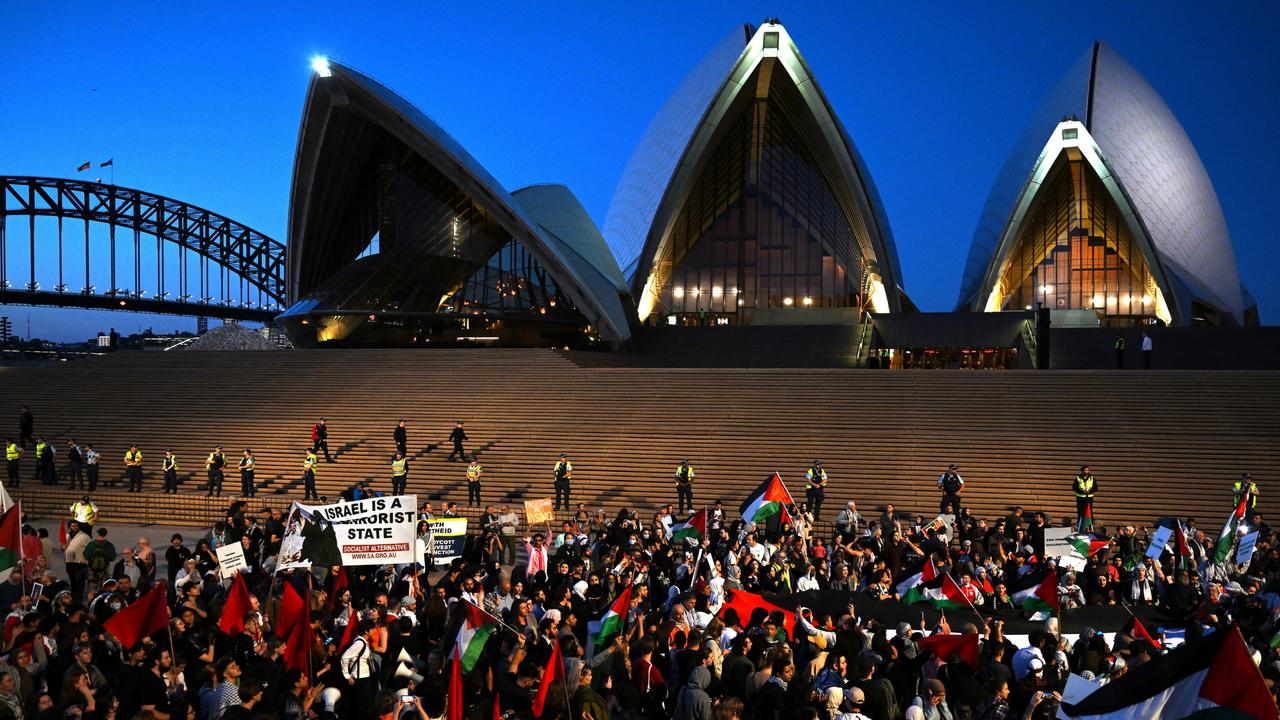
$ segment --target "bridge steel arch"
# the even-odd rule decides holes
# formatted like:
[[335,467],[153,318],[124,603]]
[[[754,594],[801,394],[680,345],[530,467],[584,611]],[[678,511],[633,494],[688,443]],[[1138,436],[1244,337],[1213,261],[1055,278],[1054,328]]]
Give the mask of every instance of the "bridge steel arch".
[[[285,245],[235,220],[192,204],[146,191],[97,182],[48,177],[0,176],[0,303],[90,308],[270,321],[285,304]],[[41,289],[37,278],[37,217],[57,218],[58,284],[51,290]],[[93,262],[89,229],[94,222],[109,227],[110,261],[110,288],[99,293],[91,282]],[[78,241],[64,238],[64,224],[83,223],[84,285],[74,290],[64,270],[64,248]],[[10,223],[24,216],[27,220],[28,268],[12,268],[9,259]],[[165,242],[177,247],[177,288],[167,287]],[[156,239],[155,268],[143,268],[143,236]],[[132,268],[118,268],[117,241],[134,246]],[[145,272],[148,282],[154,272],[155,287],[150,295],[142,290]],[[190,270],[196,270],[196,281],[192,282]],[[125,231],[123,239],[117,237],[117,230]]]

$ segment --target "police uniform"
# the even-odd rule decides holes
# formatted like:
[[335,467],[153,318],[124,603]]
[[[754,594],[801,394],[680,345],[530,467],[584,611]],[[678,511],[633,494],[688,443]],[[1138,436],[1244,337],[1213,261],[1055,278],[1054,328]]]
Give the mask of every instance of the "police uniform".
[[6,455],[8,479],[8,486],[12,488],[16,488],[20,486],[20,461],[22,453],[22,448],[15,443],[11,441],[6,445]]
[[1077,507],[1077,530],[1082,532],[1093,527],[1093,503],[1097,488],[1097,481],[1091,473],[1075,476],[1073,486]]
[[90,491],[95,491],[98,483],[99,475],[99,470],[100,454],[95,450],[90,447],[85,451],[85,457],[87,477]]
[[225,456],[221,450],[216,450],[211,452],[206,462],[207,474],[207,496],[211,496],[215,494],[221,495],[224,477],[223,468],[225,464]]
[[391,481],[392,493],[396,495],[404,494],[407,484],[408,462],[407,458],[403,456],[397,459],[393,458],[391,463],[392,475]]
[[570,497],[570,485],[572,473],[572,465],[567,455],[563,455],[553,468],[554,484],[555,490],[554,509],[569,509]]
[[816,520],[819,516],[822,504],[825,499],[825,489],[828,479],[827,474],[820,461],[816,461],[806,472],[806,502],[809,510]]
[[1236,481],[1233,486],[1233,505],[1238,506],[1242,498],[1247,495],[1246,506],[1246,511],[1252,511],[1256,506],[1259,491],[1256,483],[1252,480],[1251,475],[1246,473],[1241,479]]
[[162,463],[162,467],[164,474],[164,494],[172,493],[177,494],[178,477],[177,475],[179,468],[176,455],[167,452]]
[[955,471],[959,468],[952,466],[938,478],[938,487],[943,491],[943,497],[940,503],[939,513],[949,513],[960,515],[960,493],[964,485],[964,479]]
[[255,474],[256,460],[251,453],[246,456],[242,457],[238,466],[240,471],[242,488],[242,495],[246,497],[252,497],[256,496],[256,487],[254,479]]
[[675,469],[675,480],[678,504],[678,513],[683,514],[686,510],[686,501],[689,512],[693,510],[694,504],[692,486],[695,475],[693,468],[685,461]]
[[302,477],[304,485],[304,499],[319,499],[315,485],[317,458],[316,454],[314,450],[308,450],[304,465],[304,471]]
[[126,472],[128,479],[128,492],[142,492],[142,468],[143,454],[139,449],[131,448],[125,455]]
[[468,505],[480,506],[482,502],[481,497],[481,479],[483,472],[481,464],[473,457],[466,471],[467,486],[468,490]]

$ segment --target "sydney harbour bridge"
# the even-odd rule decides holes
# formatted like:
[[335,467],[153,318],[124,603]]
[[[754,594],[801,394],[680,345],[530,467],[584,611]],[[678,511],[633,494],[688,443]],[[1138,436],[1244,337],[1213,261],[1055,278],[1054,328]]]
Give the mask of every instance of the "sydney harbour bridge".
[[0,305],[26,305],[113,310],[268,322],[283,309],[285,298],[285,245],[233,219],[183,201],[141,190],[96,182],[44,177],[0,176]]

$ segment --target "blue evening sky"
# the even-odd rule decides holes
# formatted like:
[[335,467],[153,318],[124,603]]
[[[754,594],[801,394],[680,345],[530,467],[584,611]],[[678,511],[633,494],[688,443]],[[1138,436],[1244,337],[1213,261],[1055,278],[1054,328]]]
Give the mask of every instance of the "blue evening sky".
[[[0,62],[5,78],[0,110],[0,174],[74,176],[79,163],[115,158],[117,183],[175,197],[223,213],[283,241],[296,135],[312,54],[326,53],[379,79],[435,118],[509,189],[536,182],[567,183],[601,225],[618,179],[648,121],[690,68],[736,24],[777,16],[786,25],[864,157],[882,196],[903,262],[906,289],[923,311],[952,309],[969,243],[989,187],[1011,145],[1053,84],[1094,39],[1104,39],[1141,71],[1179,117],[1207,167],[1228,220],[1243,280],[1258,299],[1264,323],[1280,314],[1280,249],[1275,234],[1280,218],[1273,177],[1280,157],[1274,128],[1280,105],[1280,3],[849,3],[686,2],[682,3],[362,3],[358,2],[176,3],[0,3]],[[194,320],[4,307],[20,332],[60,339],[83,338],[112,324],[127,333],[152,324],[157,331],[194,327]],[[78,177],[106,176],[97,168]]]

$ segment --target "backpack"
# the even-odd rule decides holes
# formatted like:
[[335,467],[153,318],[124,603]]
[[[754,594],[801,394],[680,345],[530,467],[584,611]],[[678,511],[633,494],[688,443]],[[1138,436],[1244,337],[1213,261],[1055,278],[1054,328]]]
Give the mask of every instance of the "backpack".
[[96,573],[102,573],[106,572],[108,564],[105,548],[99,545],[95,545],[93,551],[93,555],[89,563],[90,569]]

